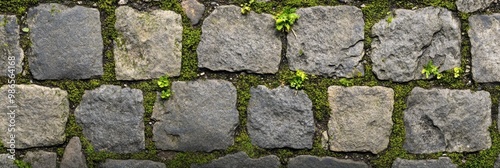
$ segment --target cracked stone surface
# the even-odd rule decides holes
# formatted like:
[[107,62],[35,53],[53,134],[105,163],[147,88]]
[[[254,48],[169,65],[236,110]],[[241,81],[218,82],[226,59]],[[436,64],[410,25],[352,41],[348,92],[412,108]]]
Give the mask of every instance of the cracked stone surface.
[[98,167],[103,168],[166,168],[166,166],[164,163],[151,161],[149,160],[132,160],[134,159],[128,160],[123,160],[105,159],[107,160]]
[[115,73],[118,80],[140,80],[158,78],[166,74],[169,76],[180,76],[181,67],[182,33],[183,29],[180,15],[172,11],[156,10],[149,12],[140,12],[128,6],[121,6],[116,9],[116,19],[115,27],[119,34],[114,44]]
[[41,4],[28,10],[27,23],[30,30],[29,34],[32,44],[32,56],[28,57],[30,71],[34,78],[39,80],[56,79],[87,79],[103,75],[103,43],[101,29],[100,15],[98,9],[79,6],[69,7],[59,4],[51,3],[49,4]]
[[455,4],[456,4],[458,10],[462,12],[466,12],[468,13],[473,12],[484,9],[491,5],[492,3],[496,1],[497,0],[456,0]]
[[288,162],[287,168],[368,168],[369,166],[365,163],[361,161],[356,161],[345,159],[339,159],[332,157],[319,157],[308,155],[301,155],[290,159]]
[[346,87],[336,86],[330,86],[328,89],[328,99],[331,110],[331,115],[328,124],[328,130],[330,150],[343,152],[356,151],[366,152],[368,151],[376,154],[386,149],[389,143],[389,138],[392,131],[393,122],[392,121],[392,115],[394,103],[394,92],[391,88],[387,88],[378,86],[373,87],[361,86]]
[[453,164],[450,158],[446,157],[440,157],[436,160],[437,159],[421,160],[409,160],[397,158],[394,162],[392,166],[392,168],[416,168],[414,167],[423,168],[457,168],[457,165]]
[[417,87],[411,91],[410,95],[407,99],[407,108],[404,112],[404,121],[406,132],[406,138],[403,146],[408,152],[416,154],[443,152],[472,152],[490,148],[492,143],[488,129],[492,122],[491,115],[491,103],[490,94],[485,91],[480,91],[472,92],[468,90],[432,89],[428,90]]
[[287,53],[287,57],[291,70],[302,70],[307,73],[331,77],[346,77],[350,78],[364,75],[364,67],[361,62],[364,54],[363,48],[364,32],[364,24],[363,15],[360,9],[353,6],[337,6],[333,7],[319,6],[320,7],[300,8],[296,13],[301,16],[292,27],[295,33],[289,32],[287,38],[288,42]]
[[205,6],[201,3],[200,3],[196,0],[183,0],[181,3],[183,10],[186,15],[190,20],[192,25],[196,25],[203,16],[205,10]]
[[469,22],[470,28],[468,32],[470,38],[471,44],[472,66],[472,74],[474,81],[479,83],[496,82],[500,81],[500,36],[500,14],[494,14],[490,15],[474,15],[469,18]]
[[219,80],[201,80],[197,81],[181,82],[179,81],[173,82],[171,87],[172,95],[168,100],[162,100],[159,92],[155,102],[152,117],[156,122],[153,126],[153,140],[157,148],[164,150],[187,151],[202,151],[209,152],[215,150],[223,150],[234,144],[235,130],[239,122],[239,114],[236,108],[237,93],[235,88],[230,81]]
[[[20,45],[19,26],[17,22],[17,17],[14,15],[0,15],[0,69],[1,71],[0,76],[9,76],[9,74],[18,74],[22,72],[22,62],[24,58],[24,53]],[[11,71],[16,70],[12,73],[8,72],[10,66],[12,66]]]
[[273,89],[269,89],[262,85],[260,85],[255,88],[251,88],[250,91],[251,97],[249,101],[247,111],[248,115],[247,117],[248,121],[247,128],[251,143],[262,148],[280,148],[287,147],[297,149],[312,148],[314,132],[314,121],[312,107],[312,103],[305,92],[291,89],[287,86],[283,86]]
[[219,6],[203,21],[201,39],[197,49],[198,59],[198,67],[205,68],[216,71],[227,71],[231,72],[242,71],[246,71],[254,73],[266,74],[277,73],[281,59],[281,54],[282,44],[278,34],[275,29],[275,22],[272,15],[268,14],[258,14],[252,11],[246,15],[241,15],[241,8],[234,6]]
[[144,115],[143,96],[142,91],[138,89],[122,88],[119,86],[107,85],[103,85],[93,90],[86,90],[83,96],[80,104],[75,110],[75,118],[77,123],[82,127],[82,131],[84,135],[92,144],[96,151],[106,151],[118,153],[129,153],[138,152],[145,149],[145,141],[143,117]]
[[277,168],[281,166],[280,162],[278,157],[274,155],[271,155],[254,159],[249,157],[245,152],[238,152],[238,153],[227,155],[223,157],[219,158],[215,160],[210,163],[203,165],[193,165],[190,167],[197,168],[251,168]]
[[[5,130],[5,132],[0,134],[4,147],[8,148],[14,143],[9,143],[11,132],[15,134],[15,149],[21,149],[59,145],[64,143],[65,139],[65,130],[70,110],[67,92],[58,88],[52,88],[35,85],[23,85],[12,85],[15,90],[15,100],[13,101],[7,96],[12,88],[7,85],[3,85],[0,89],[0,93],[6,96],[0,96],[0,111],[5,112],[0,115],[0,123],[5,123],[0,125],[0,130]],[[9,128],[13,131],[8,132]]]
[[64,154],[61,160],[60,167],[63,168],[87,168],[85,156],[82,151],[81,144],[79,137],[75,137],[71,138],[64,151]]
[[460,21],[451,12],[443,8],[428,7],[416,10],[396,9],[392,17],[392,21],[389,23],[389,18],[383,19],[374,25],[372,29],[373,38],[371,59],[373,63],[373,71],[379,80],[391,80],[397,82],[404,82],[426,78],[421,72],[425,65],[431,60],[434,65],[438,66],[440,72],[460,66],[461,50],[460,51],[461,39]]
[[28,152],[27,152],[23,160],[24,161],[31,164],[31,168],[54,168],[56,167],[57,159],[57,154],[54,152],[40,151],[30,152],[32,151]]

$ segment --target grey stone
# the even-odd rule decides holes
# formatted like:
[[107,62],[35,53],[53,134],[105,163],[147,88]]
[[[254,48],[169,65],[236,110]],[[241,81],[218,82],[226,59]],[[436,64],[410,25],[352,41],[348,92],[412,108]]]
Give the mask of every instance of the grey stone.
[[352,0],[339,0],[340,2],[347,3],[352,3],[354,1]]
[[139,12],[132,8],[127,6],[121,6],[116,9],[116,18],[115,27],[119,34],[114,44],[115,73],[118,80],[140,80],[158,78],[166,74],[169,76],[179,76],[181,68],[182,30],[181,16],[173,11],[155,10],[147,13]]
[[496,160],[494,164],[494,168],[500,168],[500,155],[499,155]]
[[148,160],[121,160],[106,159],[106,161],[98,166],[101,168],[166,168],[165,164]]
[[[0,96],[0,111],[6,112],[0,115],[0,123],[5,123],[0,125],[0,130],[6,130],[1,135],[3,146],[9,148],[14,144],[16,149],[22,149],[63,144],[65,140],[65,128],[69,114],[69,102],[67,96],[67,92],[58,88],[52,88],[35,85],[3,85],[0,89],[0,93],[6,96]],[[15,91],[15,99],[9,99],[9,92]],[[11,134],[15,136],[14,140],[16,143],[9,143]],[[13,132],[8,132],[9,128]],[[14,88],[12,90],[10,86]]]
[[251,98],[250,98],[247,111],[248,115],[247,117],[248,121],[247,128],[251,143],[262,148],[281,148],[286,147],[298,149],[312,148],[314,132],[314,119],[312,109],[312,102],[304,91],[298,91],[291,89],[287,86],[282,86],[271,90],[262,85],[260,85],[255,88],[250,89]]
[[52,79],[86,79],[103,74],[103,62],[102,64],[103,45],[101,29],[100,15],[98,9],[79,6],[70,8],[59,4],[52,3],[48,4],[42,4],[28,10],[27,24],[30,29],[30,37],[32,44],[32,56],[28,58],[30,70],[34,78],[39,80]]
[[63,156],[60,165],[61,168],[87,168],[86,161],[85,157],[82,151],[81,144],[79,137],[73,137],[69,142],[64,151],[64,155]]
[[230,82],[221,80],[209,80],[201,81],[179,82],[173,82],[171,87],[172,95],[168,100],[162,100],[159,93],[153,109],[152,119],[156,121],[153,127],[153,140],[158,149],[166,150],[185,151],[202,151],[209,152],[215,150],[225,149],[234,143],[234,138],[235,130],[239,122],[238,116],[239,116],[236,106],[236,102],[237,98],[236,89]]
[[492,143],[488,129],[492,122],[491,115],[491,103],[490,94],[485,91],[480,91],[472,92],[468,90],[433,89],[427,90],[417,87],[412,90],[407,100],[407,108],[404,112],[404,120],[406,132],[406,138],[403,146],[408,152],[417,154],[441,152],[472,152],[490,148]]
[[271,155],[254,159],[250,158],[245,152],[238,152],[238,153],[227,155],[223,157],[217,159],[208,164],[202,165],[193,165],[190,167],[195,168],[277,168],[281,166],[280,162],[278,157],[274,155]]
[[40,151],[30,152],[27,152],[24,159],[23,160],[31,165],[31,168],[56,168],[57,160],[57,154],[53,152]]
[[143,98],[142,91],[138,89],[122,88],[119,86],[107,85],[103,85],[96,89],[89,91],[85,91],[80,104],[75,110],[75,114],[76,122],[82,127],[82,131],[84,135],[92,144],[97,151],[106,151],[118,153],[127,153],[138,152],[145,149],[145,142],[143,117],[144,113]]
[[290,159],[287,166],[289,168],[368,168],[367,164],[361,161],[354,161],[346,159],[339,159],[331,157],[319,157],[308,155],[301,155]]
[[197,1],[198,0],[183,0],[181,3],[183,10],[186,15],[190,20],[192,25],[196,25],[202,17],[204,13],[205,9],[205,6]]
[[254,73],[261,73],[266,74],[275,73],[278,71],[281,55],[282,44],[275,29],[273,16],[269,14],[257,14],[253,11],[246,15],[242,15],[240,7],[232,6],[219,6],[203,22],[201,40],[197,48],[198,64],[199,68],[207,68],[211,70],[218,71],[222,70],[231,72],[240,71],[246,71]]
[[0,167],[5,168],[17,168],[19,167],[14,164],[14,157],[11,158],[12,155],[8,154],[0,154]]
[[474,12],[478,10],[484,9],[491,5],[492,3],[496,1],[497,0],[457,0],[455,3],[459,11],[468,13],[470,12]]
[[128,0],[119,0],[118,3],[120,5],[126,5],[128,2]]
[[392,89],[378,86],[373,87],[361,86],[348,87],[334,86],[328,87],[328,101],[332,110],[328,125],[328,129],[330,150],[343,152],[358,151],[364,152],[368,151],[376,154],[386,149],[389,143],[389,138],[392,131],[392,116],[394,101],[394,92]]
[[[22,69],[22,62],[24,58],[24,54],[22,49],[20,46],[19,26],[15,15],[0,15],[0,61],[1,71],[0,76],[9,76],[9,74],[17,74],[21,73]],[[11,70],[9,73],[9,65]]]
[[499,57],[500,49],[500,31],[498,31],[500,28],[500,14],[494,14],[492,15],[474,15],[469,18],[469,22],[470,28],[468,32],[470,39],[471,43],[472,65],[472,74],[474,81],[479,83],[494,82],[500,82],[500,55]]
[[[373,63],[373,71],[380,80],[391,80],[397,82],[406,82],[412,80],[423,79],[426,77],[420,72],[431,59],[434,65],[438,66],[440,72],[460,66],[461,50],[460,51],[461,39],[460,21],[449,11],[443,8],[428,7],[416,10],[396,9],[393,15],[376,23],[372,29],[373,38],[371,59]],[[389,22],[391,16],[392,20],[389,24]]]
[[439,157],[436,161],[435,159],[425,160],[409,160],[397,158],[394,162],[392,166],[392,168],[416,168],[414,167],[423,168],[457,168],[457,165],[453,164],[450,158],[446,157]]
[[321,6],[298,9],[296,13],[301,16],[292,27],[295,33],[288,33],[287,40],[288,40],[287,57],[291,70],[297,70],[299,69],[311,74],[320,75],[331,77],[349,77],[364,76],[364,67],[361,62],[364,54],[363,48],[364,32],[364,26],[363,15],[360,9],[352,6],[336,6],[334,7]]

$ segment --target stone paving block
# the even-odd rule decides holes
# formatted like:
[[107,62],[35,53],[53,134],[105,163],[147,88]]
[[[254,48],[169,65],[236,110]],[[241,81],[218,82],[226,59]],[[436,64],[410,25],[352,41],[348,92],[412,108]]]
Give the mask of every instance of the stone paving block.
[[185,14],[190,20],[192,25],[196,25],[200,20],[202,18],[205,11],[205,6],[201,3],[200,3],[196,0],[182,0],[181,5]]
[[[51,146],[63,144],[65,140],[65,128],[69,113],[69,103],[66,91],[56,88],[52,88],[35,85],[26,85],[3,85],[0,89],[0,93],[5,96],[0,96],[0,111],[4,112],[0,116],[0,125],[0,130],[6,131],[0,134],[4,147],[8,148],[12,145],[10,136],[13,132],[16,149],[22,149],[38,147]],[[16,99],[10,99],[8,94],[16,91],[13,95]],[[11,132],[7,131],[11,128]]]
[[[1,71],[0,76],[8,76],[11,74],[18,74],[22,72],[22,62],[24,58],[24,53],[20,45],[19,26],[17,22],[18,21],[15,15],[0,15],[0,69]],[[9,70],[9,66],[11,66],[10,71],[14,70],[12,73],[7,70]]]
[[339,159],[331,157],[319,157],[308,155],[301,155],[290,159],[288,162],[287,168],[368,168],[369,166],[365,163],[361,161],[354,161],[346,159]]
[[470,38],[471,44],[472,66],[472,74],[474,81],[479,83],[494,82],[500,82],[500,76],[500,31],[500,14],[494,14],[492,15],[474,15],[469,17],[469,21],[470,29],[468,32]]
[[391,80],[397,82],[405,82],[420,79],[425,79],[425,75],[420,72],[431,59],[434,65],[438,66],[440,72],[460,66],[461,50],[460,51],[461,39],[460,21],[451,12],[443,8],[428,7],[415,10],[398,9],[391,15],[375,24],[372,29],[373,37],[371,59],[373,63],[373,71],[380,80]]
[[485,91],[480,91],[472,92],[468,90],[432,89],[428,90],[417,87],[412,90],[407,100],[407,108],[404,112],[404,120],[406,132],[406,138],[403,146],[408,152],[418,154],[442,152],[471,152],[483,150],[491,147],[491,143],[490,133],[488,129],[492,122],[491,115],[491,103],[490,94]]
[[491,5],[492,3],[496,1],[497,0],[456,0],[455,5],[456,3],[457,8],[459,11],[468,13],[473,12],[484,9]]
[[166,74],[170,76],[179,76],[181,70],[182,30],[181,15],[172,11],[156,10],[149,12],[140,12],[128,6],[121,6],[116,9],[116,19],[115,27],[119,34],[114,44],[115,73],[118,80],[140,80],[158,78]]
[[75,137],[71,138],[64,151],[64,154],[61,160],[60,167],[63,168],[87,168],[85,156],[82,151],[81,144],[79,137]]
[[392,166],[392,168],[457,168],[457,165],[453,164],[450,158],[446,157],[440,157],[436,160],[435,159],[423,160],[409,160],[397,158],[394,162]]
[[149,160],[132,160],[134,159],[128,160],[123,160],[105,159],[107,160],[98,167],[103,168],[166,168],[166,166],[164,163],[151,161]]
[[102,64],[103,45],[101,29],[100,15],[98,9],[79,6],[69,7],[59,4],[52,3],[48,4],[41,4],[28,10],[27,24],[30,30],[29,34],[32,44],[32,55],[28,58],[30,70],[34,78],[39,80],[54,79],[88,79],[103,74],[103,62]]
[[499,155],[496,160],[494,164],[494,168],[500,168],[500,155]]
[[30,151],[28,152],[27,152],[23,160],[31,165],[31,168],[56,168],[57,160],[57,154],[53,152],[39,151],[32,152]]
[[292,27],[295,33],[289,32],[287,38],[288,43],[287,52],[287,57],[291,70],[302,70],[310,74],[321,75],[331,77],[355,77],[364,75],[364,66],[361,62],[364,54],[363,48],[364,32],[364,24],[362,10],[353,6],[337,6],[333,7],[321,6],[316,7],[302,8],[296,12],[300,17]]
[[227,71],[231,72],[240,71],[246,71],[254,73],[268,74],[277,72],[281,58],[281,54],[282,44],[277,31],[275,29],[275,22],[272,15],[268,14],[257,14],[253,11],[246,15],[242,15],[240,7],[232,6],[219,6],[203,22],[201,40],[197,48],[198,64],[199,68],[206,68],[216,71]]
[[392,131],[393,122],[392,121],[392,116],[394,101],[394,92],[392,89],[378,86],[373,87],[361,86],[348,87],[334,86],[328,87],[328,99],[331,110],[332,108],[330,119],[328,123],[328,130],[330,150],[341,152],[348,152],[352,151],[371,152],[376,154],[386,149],[389,143],[389,138]]
[[7,154],[0,154],[0,167],[5,168],[19,168],[14,164],[14,160],[8,157],[11,155]]
[[153,140],[157,148],[164,150],[187,151],[202,151],[209,152],[215,150],[222,150],[234,144],[235,130],[239,122],[239,115],[236,106],[237,94],[236,89],[230,82],[221,80],[198,80],[200,81],[179,82],[173,82],[171,87],[172,95],[168,100],[161,100],[159,92],[155,102],[152,117],[156,122],[153,126]]
[[80,104],[75,110],[75,114],[76,122],[82,127],[84,136],[89,140],[97,151],[106,151],[118,153],[129,153],[138,152],[145,149],[145,141],[143,117],[144,113],[143,98],[142,91],[138,89],[122,88],[119,86],[107,85],[103,85],[98,88],[85,91]]
[[238,153],[227,155],[223,157],[219,158],[215,160],[210,163],[203,165],[193,165],[190,167],[195,168],[277,168],[281,166],[280,161],[278,157],[274,155],[271,155],[254,159],[250,158],[245,152],[238,152]]
[[287,147],[297,149],[312,148],[314,132],[314,119],[312,109],[312,103],[305,92],[291,89],[287,86],[283,86],[273,89],[269,89],[262,85],[260,85],[255,88],[251,88],[250,91],[251,97],[248,104],[247,113],[248,113],[247,120],[248,118],[247,130],[253,144],[262,148],[280,148]]

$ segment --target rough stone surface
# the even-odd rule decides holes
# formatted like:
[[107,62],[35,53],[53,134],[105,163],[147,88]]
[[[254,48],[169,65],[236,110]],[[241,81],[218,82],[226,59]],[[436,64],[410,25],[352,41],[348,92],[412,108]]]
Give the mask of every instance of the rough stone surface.
[[157,148],[164,150],[187,151],[202,151],[209,152],[213,150],[225,149],[234,143],[234,135],[236,127],[239,123],[238,114],[236,107],[236,99],[237,101],[236,89],[230,82],[221,80],[209,80],[203,81],[180,82],[173,82],[171,87],[172,95],[167,101],[161,99],[159,93],[153,109],[152,119],[156,121],[153,127],[153,140]]
[[417,168],[415,167],[422,168],[457,168],[457,165],[453,164],[450,158],[446,157],[441,157],[436,160],[435,159],[427,160],[409,160],[397,158],[394,162],[392,166],[392,168]]
[[296,13],[301,16],[293,26],[296,36],[292,33],[288,33],[287,40],[288,40],[287,57],[291,70],[302,70],[307,73],[332,77],[334,76],[341,77],[351,77],[362,76],[364,72],[363,64],[361,63],[363,55],[364,26],[363,15],[360,9],[352,6],[339,6],[333,7],[319,6],[321,7],[300,8]]
[[494,168],[500,168],[500,155],[499,155],[496,160],[494,164]]
[[469,22],[470,28],[468,32],[470,39],[471,43],[472,65],[472,75],[475,82],[483,83],[490,82],[499,82],[500,80],[500,35],[500,14],[494,14],[492,15],[474,15],[469,18]]
[[275,22],[272,15],[266,14],[257,14],[253,11],[246,15],[242,15],[240,7],[232,6],[219,6],[203,22],[201,40],[197,48],[198,60],[198,66],[202,68],[206,68],[217,71],[221,70],[233,72],[238,71],[247,71],[255,73],[275,73],[278,71],[281,55],[282,44],[275,29]]
[[255,88],[250,89],[251,98],[250,98],[247,111],[248,115],[247,117],[248,121],[247,128],[252,144],[253,144],[262,148],[281,148],[286,147],[298,149],[308,148],[308,149],[312,148],[314,132],[314,121],[312,109],[312,103],[304,91],[298,91],[291,89],[287,86],[282,86],[271,90],[262,85],[260,85]]
[[389,143],[389,138],[392,131],[392,116],[394,101],[394,92],[392,89],[378,86],[373,87],[361,86],[348,87],[334,86],[328,87],[328,99],[331,110],[332,108],[330,119],[328,123],[328,129],[330,150],[343,152],[356,151],[378,153],[386,149]]
[[198,0],[183,0],[181,3],[181,5],[183,9],[184,12],[190,20],[192,25],[196,25],[202,17],[205,10],[205,6],[197,1]]
[[490,94],[485,91],[472,92],[468,90],[433,89],[427,90],[418,87],[413,89],[410,95],[407,99],[407,108],[404,112],[404,120],[406,132],[406,138],[403,146],[408,152],[417,154],[441,152],[472,152],[486,149],[491,147],[491,140],[488,128],[491,124],[491,103]]
[[[17,19],[15,15],[0,15],[0,61],[1,71],[0,76],[9,76],[9,74],[18,74],[22,72],[22,62],[24,58],[24,54],[22,49],[20,45],[19,26],[17,22]],[[12,66],[11,71],[16,70],[12,73],[9,73],[9,66]],[[9,59],[10,56],[10,61]]]
[[52,3],[48,4],[42,4],[28,10],[27,24],[30,29],[30,37],[32,44],[32,56],[28,60],[31,73],[35,79],[43,80],[48,79],[86,79],[103,74],[103,63],[102,63],[103,45],[101,29],[100,15],[98,9],[79,6],[70,8],[59,4]]
[[421,9],[416,10],[396,9],[392,17],[391,15],[375,24],[372,29],[373,38],[371,59],[373,63],[373,71],[380,80],[391,80],[397,82],[406,82],[412,80],[423,79],[426,77],[421,72],[425,65],[432,59],[434,65],[438,66],[440,72],[460,66],[461,50],[460,51],[461,39],[460,21],[451,12],[443,8],[426,7]]
[[39,151],[33,152],[29,151],[31,152],[27,152],[23,160],[24,161],[31,164],[31,168],[56,168],[57,160],[57,154],[53,152]]
[[287,166],[289,168],[368,168],[369,166],[365,163],[361,161],[355,161],[344,159],[339,159],[331,157],[319,157],[308,155],[301,155],[290,159]]
[[106,151],[120,153],[126,153],[139,152],[145,148],[145,142],[143,117],[144,113],[143,98],[142,91],[137,89],[123,88],[119,86],[107,85],[103,85],[96,89],[89,91],[85,91],[80,104],[75,110],[76,122],[82,127],[84,136],[89,140],[97,151]]
[[0,154],[0,167],[5,168],[19,168],[14,164],[14,160],[8,157],[11,155],[7,154]]
[[156,10],[147,13],[139,12],[132,8],[127,6],[121,6],[116,9],[116,19],[115,28],[120,34],[114,44],[115,71],[117,80],[137,80],[157,78],[166,74],[170,76],[179,76],[181,68],[182,30],[181,16],[173,11]]
[[87,168],[86,161],[85,157],[82,151],[81,144],[79,137],[73,137],[69,142],[64,151],[64,154],[62,159],[60,165],[61,168]]
[[[15,148],[20,149],[58,145],[64,143],[65,137],[65,128],[69,113],[69,104],[67,96],[67,92],[58,88],[52,88],[35,85],[10,85],[15,87],[15,99],[12,100],[8,98],[9,90],[9,85],[5,85],[0,88],[0,93],[6,96],[0,96],[0,111],[5,112],[0,115],[0,123],[6,123],[4,124],[0,124],[0,130],[4,130],[7,132],[0,134],[3,143],[6,148],[12,144],[7,142],[9,142],[11,133],[6,131],[9,129],[16,129],[11,132],[15,135]],[[11,114],[12,110],[14,110],[15,114]],[[11,121],[11,117],[15,117],[15,119]],[[9,125],[13,125],[13,127],[9,127]]]
[[473,12],[486,8],[492,4],[496,0],[457,0],[455,3],[457,7],[458,10],[462,12]]
[[165,164],[164,164],[160,162],[155,162],[148,160],[121,160],[105,159],[107,160],[98,167],[103,168],[166,168]]
[[208,164],[202,165],[193,165],[190,167],[195,168],[277,168],[281,165],[278,157],[274,155],[271,155],[254,159],[250,158],[245,152],[239,152],[234,154],[233,154],[222,157],[215,160]]

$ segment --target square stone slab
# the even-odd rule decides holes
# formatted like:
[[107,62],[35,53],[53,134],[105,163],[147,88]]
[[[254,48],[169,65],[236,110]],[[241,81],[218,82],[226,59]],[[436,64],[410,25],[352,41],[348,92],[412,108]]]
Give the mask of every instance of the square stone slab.
[[114,44],[115,73],[118,80],[140,80],[158,78],[166,74],[169,76],[179,76],[181,69],[182,29],[181,16],[172,11],[156,10],[149,12],[140,12],[128,6],[121,6],[116,9],[116,19],[115,27],[119,34]]
[[100,15],[98,10],[94,8],[90,8],[79,6],[69,7],[59,4],[51,3],[49,4],[41,4],[28,10],[27,24],[30,30],[29,34],[32,44],[32,53],[28,60],[31,73],[35,79],[41,80],[52,79],[88,79],[92,77],[99,76],[103,74],[102,60],[103,48],[101,29]]
[[[22,72],[22,62],[24,58],[24,53],[20,45],[19,26],[17,22],[18,21],[15,15],[0,15],[0,61],[1,71],[0,76],[8,76],[11,74],[18,74]],[[9,71],[11,69],[12,73]]]
[[368,151],[376,154],[387,148],[393,124],[392,120],[392,116],[394,101],[394,92],[391,88],[387,88],[378,86],[373,87],[361,86],[348,87],[334,86],[328,87],[328,100],[332,111],[328,125],[328,130],[330,150],[340,152],[348,152],[355,151],[366,152]]
[[471,43],[472,65],[472,74],[474,81],[479,83],[496,82],[500,82],[500,18],[500,14],[495,14],[491,15],[474,15],[469,18],[469,22],[470,28],[468,32],[470,39]]
[[[51,146],[63,144],[65,140],[65,129],[67,120],[69,113],[69,102],[67,96],[67,92],[58,88],[52,88],[35,85],[5,85],[0,88],[0,93],[5,96],[0,96],[0,111],[3,111],[0,115],[0,123],[0,130],[5,130],[0,134],[4,147],[10,148],[13,143],[10,143],[11,139],[11,133],[15,136],[13,140],[16,149],[22,149],[38,147]],[[16,93],[12,94],[16,99],[9,99],[9,92],[12,93],[14,89]]]
[[491,147],[491,143],[490,133],[487,128],[492,124],[491,113],[491,103],[490,94],[485,91],[480,91],[472,92],[468,90],[432,89],[428,90],[417,87],[412,90],[407,100],[407,108],[404,112],[404,119],[406,134],[405,141],[403,147],[410,153],[418,154],[442,152],[471,152],[483,150]]
[[226,155],[226,156],[218,158],[210,163],[202,165],[193,165],[190,167],[195,168],[277,168],[281,166],[281,165],[280,161],[278,157],[274,155],[270,155],[258,158],[251,158],[244,152],[238,152],[238,153]]
[[337,6],[333,7],[319,6],[318,7],[302,8],[296,12],[300,17],[292,27],[295,33],[289,32],[287,38],[288,43],[287,52],[287,57],[291,70],[302,70],[310,74],[321,75],[331,77],[355,77],[364,75],[364,66],[361,62],[364,54],[363,48],[364,32],[364,23],[362,11],[354,6]]
[[201,40],[197,48],[198,64],[199,68],[206,68],[216,71],[227,71],[231,72],[240,71],[248,71],[254,73],[268,74],[277,72],[281,58],[282,43],[275,28],[275,22],[272,15],[268,14],[257,14],[253,11],[246,15],[242,15],[240,7],[232,6],[219,6],[203,21]]
[[455,4],[456,4],[458,10],[462,12],[469,12],[467,13],[473,12],[486,8],[496,1],[497,0],[456,0]]
[[23,160],[31,165],[31,168],[56,168],[57,162],[57,154],[54,152],[41,151],[37,151],[31,152],[33,151],[28,151],[30,152],[27,152]]
[[134,159],[126,160],[122,160],[106,159],[106,161],[98,166],[101,168],[166,168],[166,166],[164,163],[151,161],[149,160],[132,160]]
[[76,122],[82,127],[84,136],[89,140],[97,151],[106,151],[118,153],[129,153],[138,152],[145,149],[145,141],[143,117],[144,114],[143,97],[142,91],[138,89],[122,88],[119,86],[107,85],[103,85],[93,90],[86,90],[83,96],[80,104],[75,110],[75,114]]
[[332,157],[319,157],[308,155],[302,155],[292,158],[288,161],[287,168],[368,168],[369,166],[365,163],[361,161],[355,161],[347,159],[339,159]]
[[450,158],[446,157],[440,157],[436,160],[437,159],[421,160],[409,160],[397,158],[394,162],[392,166],[392,168],[457,168],[457,165],[453,164],[453,163]]
[[171,87],[172,95],[168,100],[161,99],[159,92],[155,102],[152,117],[156,122],[153,126],[153,140],[157,148],[163,150],[188,151],[202,151],[209,152],[215,150],[223,150],[234,144],[234,138],[235,130],[239,122],[239,115],[236,106],[237,95],[236,94],[236,89],[230,82],[221,80],[198,80],[200,81],[179,82],[173,82]]

